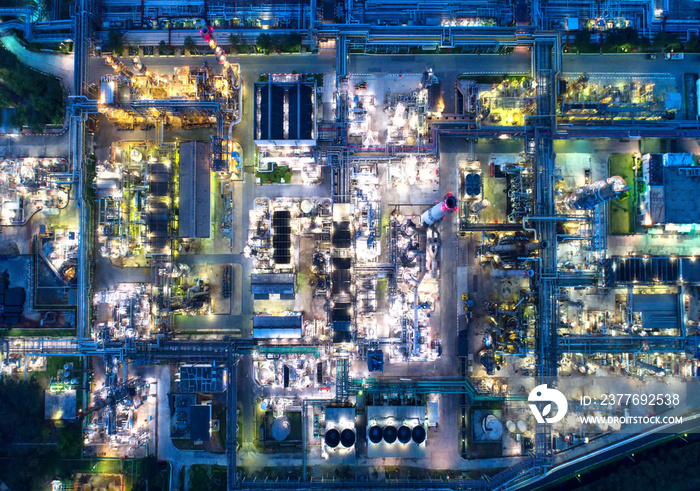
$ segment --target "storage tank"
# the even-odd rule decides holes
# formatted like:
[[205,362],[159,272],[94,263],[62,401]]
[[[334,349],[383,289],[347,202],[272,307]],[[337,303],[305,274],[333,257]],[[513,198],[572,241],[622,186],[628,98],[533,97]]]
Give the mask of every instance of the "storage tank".
[[395,426],[391,425],[388,425],[384,427],[383,432],[383,437],[385,442],[391,444],[392,444],[396,441],[397,437],[397,430]]
[[413,428],[412,433],[412,437],[413,441],[417,444],[421,444],[425,441],[426,437],[426,432],[425,428],[421,425],[418,425]]
[[443,219],[443,218],[457,210],[458,205],[456,197],[449,192],[443,201],[436,204],[432,207],[424,212],[421,216],[423,224],[427,226],[431,226]]
[[340,441],[340,432],[336,429],[333,428],[326,431],[324,438],[325,444],[331,448],[335,448],[339,445]]
[[372,443],[377,444],[381,443],[383,433],[381,427],[377,425],[374,425],[370,427],[369,432],[369,439]]
[[346,428],[341,432],[340,437],[340,441],[343,447],[348,448],[352,447],[355,443],[356,439],[355,431],[349,428]]
[[492,414],[488,414],[482,421],[482,429],[487,438],[492,441],[497,441],[501,439],[503,435],[503,427],[501,422]]
[[272,425],[271,432],[272,436],[275,440],[280,442],[284,440],[288,437],[291,432],[291,424],[289,418],[286,416],[281,416],[276,418]]
[[398,430],[397,436],[400,443],[405,444],[409,443],[410,442],[412,437],[412,433],[411,429],[407,426],[406,425],[402,425]]

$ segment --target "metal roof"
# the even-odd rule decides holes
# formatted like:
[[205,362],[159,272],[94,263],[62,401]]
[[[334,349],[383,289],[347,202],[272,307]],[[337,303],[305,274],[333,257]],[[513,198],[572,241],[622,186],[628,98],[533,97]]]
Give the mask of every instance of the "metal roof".
[[179,201],[179,236],[185,238],[210,238],[211,212],[210,208],[211,192],[211,178],[208,159],[208,143],[191,141],[180,144]]

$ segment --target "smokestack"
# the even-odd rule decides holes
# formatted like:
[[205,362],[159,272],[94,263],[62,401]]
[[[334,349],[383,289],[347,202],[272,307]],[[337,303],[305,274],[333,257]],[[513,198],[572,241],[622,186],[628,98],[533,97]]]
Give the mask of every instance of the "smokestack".
[[425,211],[421,216],[422,221],[425,226],[430,226],[438,222],[448,215],[457,210],[457,199],[450,192],[443,201],[436,204],[431,208]]
[[534,270],[530,269],[494,269],[490,272],[492,277],[519,277],[532,278],[534,275]]

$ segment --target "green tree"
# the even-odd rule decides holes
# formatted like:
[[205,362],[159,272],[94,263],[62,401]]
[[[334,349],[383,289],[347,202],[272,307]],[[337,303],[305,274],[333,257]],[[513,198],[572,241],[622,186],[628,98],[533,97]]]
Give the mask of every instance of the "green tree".
[[288,34],[283,37],[281,44],[281,50],[288,52],[297,52],[301,51],[302,36],[299,34]]
[[676,35],[668,33],[664,31],[659,31],[661,32],[656,33],[654,39],[652,43],[652,47],[659,49],[663,49],[671,51],[680,49],[681,45],[680,41]]
[[587,30],[581,30],[576,33],[575,39],[572,45],[575,50],[582,52],[588,52],[592,50],[593,46],[591,42],[591,32]]
[[191,36],[187,36],[184,41],[184,49],[190,53],[191,54],[192,54],[197,51],[197,47]]
[[700,51],[700,37],[696,35],[690,37],[685,46],[685,50],[689,52],[696,52]]
[[273,41],[272,37],[268,34],[263,33],[259,35],[256,42],[258,48],[265,52],[267,55],[272,50],[273,46]]
[[242,34],[238,33],[239,34],[231,34],[229,37],[229,42],[231,46],[231,50],[233,54],[237,54],[246,50],[246,43],[245,39]]
[[194,465],[189,470],[189,489],[192,491],[225,491],[226,487],[225,476],[218,472],[213,472],[212,466]]
[[21,106],[16,108],[14,112],[10,118],[10,124],[15,128],[21,130],[26,125],[28,120],[26,108]]
[[58,443],[57,448],[60,454],[66,458],[80,458],[81,451],[83,444],[82,424],[78,422],[71,422],[73,423],[68,423],[59,429],[58,438]]
[[150,455],[145,458],[140,460],[138,466],[138,473],[133,483],[132,491],[160,490],[166,488],[164,478],[157,457],[153,455]]
[[108,40],[109,46],[114,54],[118,56],[122,55],[124,51],[124,46],[123,33],[117,29],[111,28],[108,33]]

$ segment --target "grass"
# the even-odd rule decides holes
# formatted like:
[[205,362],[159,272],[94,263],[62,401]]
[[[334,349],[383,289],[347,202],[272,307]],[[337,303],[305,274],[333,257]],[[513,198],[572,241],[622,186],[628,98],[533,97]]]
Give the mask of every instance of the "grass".
[[635,172],[633,168],[634,162],[634,157],[630,154],[611,154],[609,161],[609,176],[622,176],[630,190],[627,192],[627,197],[619,200],[610,201],[609,212],[609,233],[612,235],[627,235],[636,233],[636,179]]
[[82,373],[82,363],[81,358],[77,357],[63,356],[48,356],[47,359],[47,366],[46,371],[49,377],[56,377],[58,370],[61,370],[66,363],[73,363],[73,371],[74,375],[77,372]]
[[291,172],[289,168],[285,166],[280,166],[275,164],[272,172],[262,173],[256,170],[255,177],[260,179],[261,184],[270,183],[281,183],[283,179],[286,184],[288,184],[291,182]]
[[378,308],[383,308],[388,300],[388,278],[379,278],[377,281],[377,292],[376,290],[377,304]]
[[11,337],[31,337],[35,336],[48,337],[68,337],[76,334],[75,329],[10,329],[5,331],[4,331],[0,337],[4,336]]
[[61,124],[64,118],[65,110],[65,103],[63,89],[60,82],[57,78],[40,73],[21,63],[15,55],[3,47],[0,47],[0,109],[15,108],[15,112],[11,121],[12,126],[18,128],[28,125],[33,133],[43,133],[46,124]]

